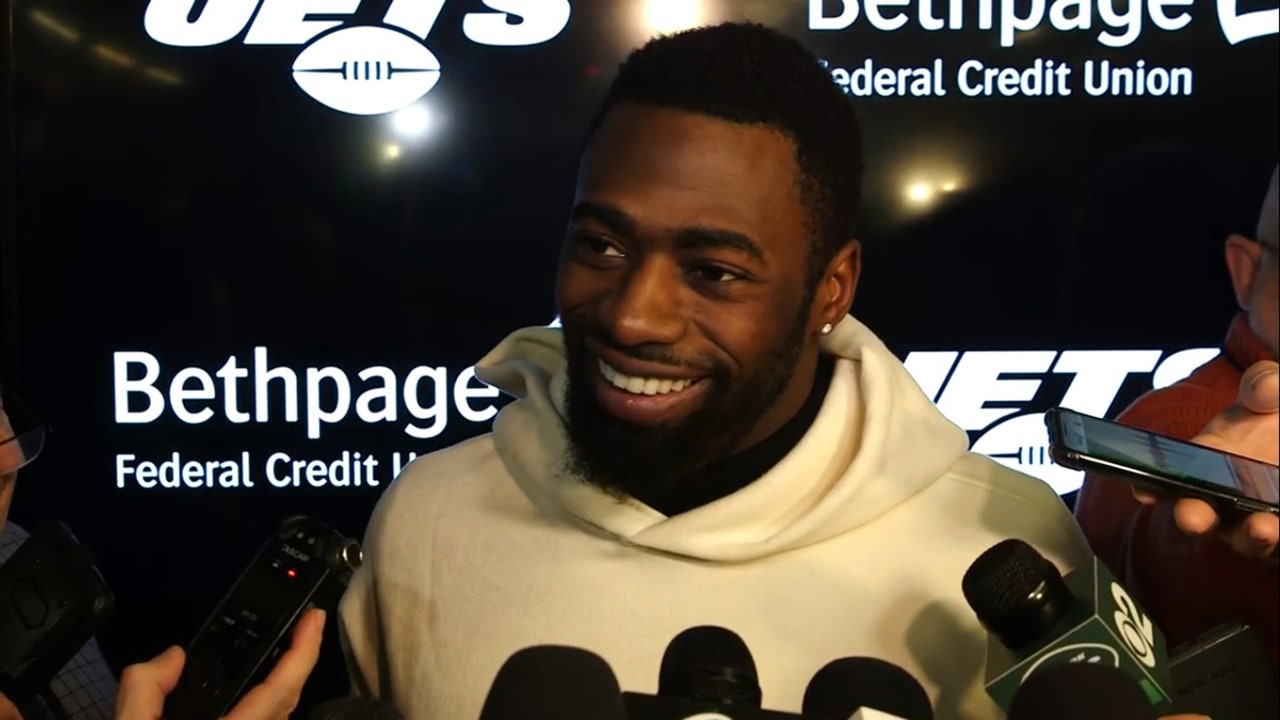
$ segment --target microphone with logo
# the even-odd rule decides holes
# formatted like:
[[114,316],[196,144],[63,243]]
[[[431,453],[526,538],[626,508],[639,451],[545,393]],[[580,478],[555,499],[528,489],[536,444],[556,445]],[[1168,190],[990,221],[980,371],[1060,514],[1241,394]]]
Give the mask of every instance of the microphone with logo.
[[762,709],[762,694],[754,661],[745,643],[736,633],[719,626],[698,626],[679,633],[669,644],[661,662],[657,696],[631,692],[624,693],[629,720],[685,720],[692,717],[701,720],[800,720],[801,716]]
[[877,658],[861,657],[846,657],[830,662],[816,673],[806,689],[802,706],[804,716],[829,720],[933,720],[933,711],[927,693],[915,678],[899,666]]
[[1018,687],[1036,672],[1058,664],[1075,663],[1094,664],[1114,668],[1130,677],[1144,692],[1151,706],[1169,701],[1171,684],[1165,638],[1109,571],[1096,557],[1064,578],[1057,568],[1027,543],[1012,538],[994,545],[980,556],[965,573],[961,586],[966,600],[989,633],[985,688],[998,705],[1007,710]]
[[555,718],[559,720],[629,720],[616,676],[606,661],[592,652],[575,647],[544,645],[522,649],[511,656],[498,671],[487,696],[479,720],[527,720],[537,718]]
[[1009,720],[1157,720],[1158,713],[1143,690],[1128,676],[1113,667],[1084,663],[1056,664],[1032,675],[1014,692],[1007,715]]

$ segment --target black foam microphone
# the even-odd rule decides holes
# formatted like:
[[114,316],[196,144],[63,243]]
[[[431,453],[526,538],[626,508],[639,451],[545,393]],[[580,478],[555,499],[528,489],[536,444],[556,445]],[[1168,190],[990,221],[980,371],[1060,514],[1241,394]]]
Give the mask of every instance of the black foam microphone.
[[961,586],[966,599],[989,634],[985,685],[990,696],[1006,710],[1017,687],[1036,673],[1057,663],[1101,663],[1124,672],[1145,692],[1151,706],[1167,702],[1172,692],[1165,637],[1108,570],[1096,557],[1064,577],[1053,564],[1022,540],[1005,540],[985,551],[966,572]]
[[1146,694],[1132,678],[1115,668],[1096,664],[1072,663],[1055,665],[1030,676],[1014,693],[1007,715],[1007,720],[1155,720],[1159,717]]
[[327,701],[316,706],[307,714],[308,720],[403,720],[401,713],[389,704],[373,698],[351,696]]
[[480,720],[528,720],[538,718],[555,718],[559,720],[627,720],[627,715],[618,681],[608,663],[599,656],[584,649],[562,646],[543,645],[522,649],[511,656],[499,670],[492,684],[481,713]]
[[832,661],[817,672],[806,688],[802,707],[804,715],[831,720],[933,720],[933,712],[928,695],[918,681],[909,673],[893,663],[870,657],[847,657]]
[[717,626],[697,626],[681,632],[669,644],[660,663],[658,697],[679,698],[726,708],[761,709],[762,694],[753,658],[744,641],[733,631]]

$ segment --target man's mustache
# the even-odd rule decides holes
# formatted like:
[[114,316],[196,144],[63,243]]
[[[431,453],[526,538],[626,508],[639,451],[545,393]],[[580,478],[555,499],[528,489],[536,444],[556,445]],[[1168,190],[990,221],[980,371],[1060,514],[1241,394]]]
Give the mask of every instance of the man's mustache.
[[667,366],[673,369],[689,371],[702,375],[716,377],[720,375],[715,366],[691,361],[678,355],[667,345],[659,343],[648,343],[637,345],[627,345],[617,342],[606,333],[583,333],[577,344],[581,350],[586,348],[585,339],[589,337],[594,344],[607,348],[618,354],[637,361]]

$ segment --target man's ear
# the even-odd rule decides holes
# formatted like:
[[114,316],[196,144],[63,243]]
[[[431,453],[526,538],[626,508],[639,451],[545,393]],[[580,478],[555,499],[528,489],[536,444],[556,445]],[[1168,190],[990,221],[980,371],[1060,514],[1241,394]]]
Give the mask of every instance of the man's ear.
[[861,272],[861,260],[862,256],[860,242],[852,238],[837,253],[828,265],[815,297],[818,307],[818,326],[825,324],[837,325],[849,313]]
[[1241,310],[1248,311],[1252,288],[1261,260],[1262,247],[1252,240],[1241,235],[1231,234],[1225,242],[1225,257],[1238,305]]

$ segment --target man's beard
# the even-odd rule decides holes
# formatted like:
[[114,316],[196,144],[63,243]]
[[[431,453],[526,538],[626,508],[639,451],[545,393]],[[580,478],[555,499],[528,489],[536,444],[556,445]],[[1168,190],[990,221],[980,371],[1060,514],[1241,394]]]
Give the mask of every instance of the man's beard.
[[[700,407],[681,421],[654,427],[635,426],[608,415],[593,392],[589,373],[599,372],[596,363],[588,361],[583,334],[570,322],[563,325],[568,366],[566,404],[569,443],[565,470],[582,480],[618,497],[661,498],[701,469],[732,454],[759,419],[785,390],[795,370],[805,337],[809,305],[806,301],[789,329],[768,352],[757,371],[731,382],[724,367],[716,367],[700,382],[711,383]],[[647,346],[626,348],[614,348],[641,361],[668,362],[671,358],[665,347]],[[596,341],[608,343],[607,337],[596,336]]]

